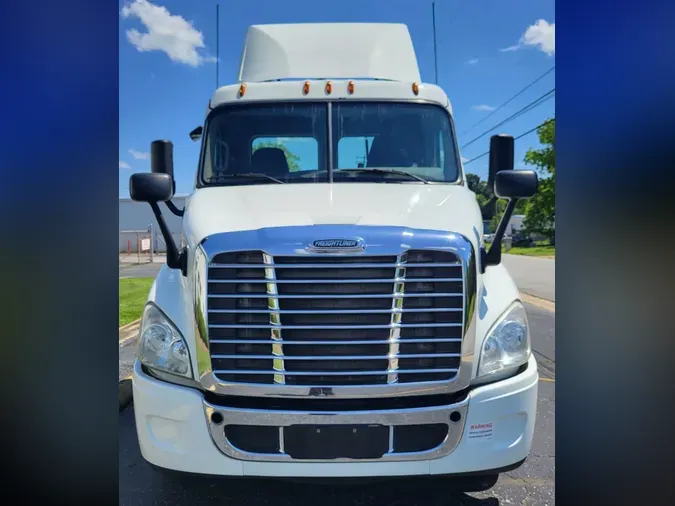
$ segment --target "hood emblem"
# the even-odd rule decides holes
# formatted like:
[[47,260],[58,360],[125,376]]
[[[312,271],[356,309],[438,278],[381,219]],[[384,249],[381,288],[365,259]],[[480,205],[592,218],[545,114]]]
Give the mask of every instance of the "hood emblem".
[[347,252],[361,251],[366,248],[362,239],[358,239],[328,239],[314,240],[307,248],[308,250],[316,252],[324,252],[328,253]]

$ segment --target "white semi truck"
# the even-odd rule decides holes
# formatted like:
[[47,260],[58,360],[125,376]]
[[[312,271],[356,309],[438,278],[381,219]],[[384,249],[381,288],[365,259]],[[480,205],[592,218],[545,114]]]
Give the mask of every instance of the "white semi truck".
[[[441,87],[422,83],[411,39],[405,24],[335,24],[252,25],[247,34],[237,83],[218,88],[209,101],[205,121],[189,135],[202,146],[194,189],[183,210],[173,205],[173,144],[159,140],[151,144],[152,172],[131,175],[131,198],[150,204],[167,243],[167,261],[155,279],[144,310],[132,383],[137,432],[143,457],[158,469],[210,475],[302,478],[423,476],[442,475],[458,478],[469,489],[491,487],[499,473],[520,466],[527,457],[534,433],[538,380],[526,314],[516,286],[501,263],[501,240],[517,200],[536,194],[538,182],[534,171],[513,171],[513,137],[499,134],[491,139],[489,184],[496,197],[510,202],[488,250],[482,240],[484,215],[467,183],[458,149],[451,105]],[[159,209],[162,202],[184,220],[181,244],[175,244]]]

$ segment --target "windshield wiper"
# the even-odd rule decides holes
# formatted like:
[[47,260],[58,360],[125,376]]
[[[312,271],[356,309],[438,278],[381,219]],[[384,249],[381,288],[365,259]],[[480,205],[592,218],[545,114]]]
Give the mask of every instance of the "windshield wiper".
[[365,168],[356,168],[354,169],[341,169],[337,170],[332,174],[343,173],[369,173],[387,175],[389,174],[403,176],[415,179],[426,184],[430,183],[423,178],[414,174],[409,173],[401,170],[389,169],[381,169],[373,168],[369,169]]
[[238,173],[234,174],[228,174],[220,175],[213,179],[230,178],[237,178],[264,179],[270,180],[280,184],[285,184],[285,182],[263,173]]

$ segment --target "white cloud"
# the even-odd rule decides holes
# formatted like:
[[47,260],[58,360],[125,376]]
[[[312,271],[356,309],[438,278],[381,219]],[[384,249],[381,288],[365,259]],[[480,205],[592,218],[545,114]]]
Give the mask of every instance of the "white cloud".
[[473,58],[468,61],[468,64],[473,65],[477,64],[479,60],[477,58]]
[[540,18],[536,23],[528,27],[521,40],[522,44],[536,47],[550,56],[555,54],[555,23],[550,24],[546,21]]
[[149,153],[145,152],[141,152],[136,150],[132,148],[133,149],[129,149],[129,152],[135,159],[140,160],[145,160],[149,159]]
[[518,44],[504,48],[499,50],[502,52],[515,51],[523,48],[527,46],[535,47],[550,56],[555,54],[555,23],[550,24],[545,20],[539,19],[534,24],[529,26],[521,37]]
[[131,168],[131,166],[127,163],[123,161],[120,160],[119,163],[119,169],[130,170]]
[[141,52],[154,51],[161,51],[167,54],[172,61],[185,64],[193,67],[197,67],[206,62],[215,61],[215,59],[199,52],[205,48],[203,34],[193,26],[191,22],[178,15],[172,15],[165,7],[153,4],[147,0],[135,0],[122,8],[121,14],[122,18],[138,18],[147,30],[146,34],[134,29],[126,30],[127,40]]
[[495,107],[489,106],[490,105],[480,104],[482,105],[478,105],[472,106],[472,109],[483,112],[490,112],[495,110]]

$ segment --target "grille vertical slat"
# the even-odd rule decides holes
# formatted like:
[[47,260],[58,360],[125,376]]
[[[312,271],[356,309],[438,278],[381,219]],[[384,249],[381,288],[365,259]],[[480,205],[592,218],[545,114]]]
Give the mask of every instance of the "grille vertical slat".
[[208,320],[211,360],[214,373],[221,381],[302,386],[345,386],[374,385],[451,380],[456,376],[460,363],[463,332],[464,291],[463,268],[458,256],[450,252],[426,250],[409,250],[398,256],[272,256],[258,251],[217,254],[208,267]]

